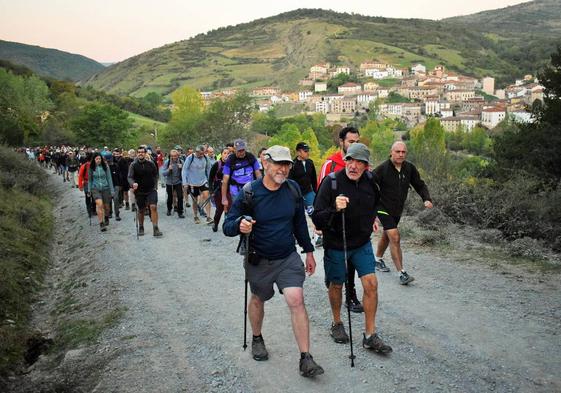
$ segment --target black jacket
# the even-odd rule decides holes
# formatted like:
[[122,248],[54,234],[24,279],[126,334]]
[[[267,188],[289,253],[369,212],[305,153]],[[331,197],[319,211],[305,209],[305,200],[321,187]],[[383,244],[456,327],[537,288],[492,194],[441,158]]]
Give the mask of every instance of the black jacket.
[[417,168],[411,163],[405,160],[401,167],[401,171],[398,171],[390,160],[388,159],[373,170],[373,172],[380,188],[381,196],[379,205],[377,206],[377,210],[383,210],[392,216],[401,216],[408,193],[409,188],[411,185],[424,201],[431,201],[430,195],[427,186],[421,178]]
[[312,191],[317,192],[317,179],[315,167],[312,159],[300,160],[297,157],[294,161],[293,166],[289,173],[289,178],[297,182],[301,190],[304,195]]
[[111,174],[114,187],[118,187],[116,186],[122,187],[125,180],[123,178],[120,171],[118,164],[113,160],[108,164]]
[[350,199],[345,212],[345,229],[348,249],[355,249],[362,246],[370,240],[376,215],[376,208],[379,198],[379,191],[375,180],[371,173],[365,171],[358,181],[354,181],[348,178],[344,169],[335,173],[335,184],[330,176],[325,177],[320,186],[315,200],[312,220],[317,229],[323,232],[324,249],[343,250],[342,212],[336,212],[335,200],[338,195],[343,194]]
[[128,178],[128,182],[132,188],[133,183],[138,183],[138,192],[143,193],[147,193],[157,188],[158,174],[158,169],[154,163],[146,159],[141,162],[137,157],[129,167]]

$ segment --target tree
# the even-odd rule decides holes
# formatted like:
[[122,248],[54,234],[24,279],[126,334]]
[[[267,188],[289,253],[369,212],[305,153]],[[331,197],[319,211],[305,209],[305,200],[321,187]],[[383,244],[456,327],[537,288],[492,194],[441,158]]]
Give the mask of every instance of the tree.
[[411,130],[410,137],[411,154],[418,166],[429,173],[437,175],[442,170],[446,157],[445,131],[441,124],[439,119],[435,118],[429,118],[424,126],[419,126]]
[[197,127],[201,119],[204,107],[202,98],[199,92],[187,86],[183,86],[175,91],[171,95],[173,107],[171,118],[169,124],[161,133],[161,139],[163,144],[171,146],[177,144],[184,146],[191,146],[198,136]]
[[321,158],[321,154],[319,146],[318,140],[313,129],[309,126],[302,134],[302,141],[306,142],[310,148],[309,158],[313,160],[316,165],[317,165]]
[[372,162],[378,163],[387,158],[392,144],[395,140],[395,135],[393,130],[394,120],[388,119],[381,121],[369,121],[364,128],[360,130],[361,134],[361,141],[367,138],[369,141],[369,147],[372,153]]
[[287,147],[290,149],[292,156],[295,156],[295,150],[296,144],[302,141],[302,135],[295,124],[286,123],[282,127],[280,131],[274,136],[270,139],[268,143],[269,147],[275,145],[279,145]]
[[86,105],[82,112],[72,122],[72,128],[77,138],[78,142],[92,146],[113,145],[113,146],[127,143],[132,136],[133,120],[129,118],[128,114],[114,105],[96,102],[93,102]]

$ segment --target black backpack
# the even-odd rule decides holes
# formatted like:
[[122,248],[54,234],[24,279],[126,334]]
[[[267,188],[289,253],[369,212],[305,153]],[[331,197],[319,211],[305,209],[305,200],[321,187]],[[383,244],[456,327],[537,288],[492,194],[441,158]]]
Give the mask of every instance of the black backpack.
[[[244,215],[248,215],[252,216],[253,208],[253,196],[254,194],[252,189],[254,182],[261,181],[261,179],[246,183],[243,187],[242,190],[244,196],[242,203],[242,210]],[[295,200],[296,204],[296,210],[299,209],[303,201],[303,196],[299,186],[292,181],[287,179],[286,182],[289,189]]]

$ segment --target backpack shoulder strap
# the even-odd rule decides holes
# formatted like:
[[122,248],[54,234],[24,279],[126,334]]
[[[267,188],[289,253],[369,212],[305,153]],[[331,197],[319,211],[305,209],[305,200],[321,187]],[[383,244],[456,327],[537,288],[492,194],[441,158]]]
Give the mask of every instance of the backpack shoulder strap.
[[253,194],[254,194],[252,189],[253,185],[252,186],[253,181],[247,183],[242,187],[243,197],[242,207],[242,211],[244,215],[250,215],[252,214],[253,202]]
[[333,173],[337,164],[333,159],[331,162],[330,171],[330,173]]
[[336,173],[334,172],[332,172],[328,174],[329,179],[330,177],[331,185],[331,190],[336,192],[337,188]]

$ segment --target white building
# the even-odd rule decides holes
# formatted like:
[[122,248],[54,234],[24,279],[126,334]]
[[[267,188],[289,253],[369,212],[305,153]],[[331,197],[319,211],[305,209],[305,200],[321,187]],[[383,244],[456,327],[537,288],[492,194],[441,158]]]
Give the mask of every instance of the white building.
[[419,63],[417,63],[411,67],[411,73],[414,75],[422,74],[426,74],[426,67],[423,65]]
[[323,92],[327,91],[327,82],[316,82],[314,86],[314,88],[315,92]]
[[365,76],[374,78],[375,79],[382,79],[387,78],[389,77],[389,73],[387,70],[371,69],[366,69],[365,72]]
[[514,112],[509,112],[509,117],[514,121],[518,123],[533,123],[534,119],[531,113],[524,111],[512,111]]
[[315,105],[315,112],[325,113],[323,114],[325,114],[329,112],[330,107],[329,102],[325,101],[317,101]]
[[351,82],[348,82],[338,87],[338,92],[341,94],[349,95],[350,94],[357,94],[361,92],[363,87],[359,84]]
[[350,68],[351,67],[341,66],[340,67],[336,67],[336,71],[335,69],[336,75],[341,74],[345,74],[349,75],[351,71]]
[[491,77],[487,77],[483,78],[481,83],[482,85],[482,91],[489,95],[493,95],[494,93],[495,79]]
[[495,108],[491,108],[483,109],[481,115],[481,122],[486,128],[492,129],[496,127],[499,123],[505,119],[506,115],[506,111],[504,109],[493,107]]
[[314,94],[310,91],[300,91],[298,94],[300,103],[301,102],[306,101],[307,99],[313,95]]

